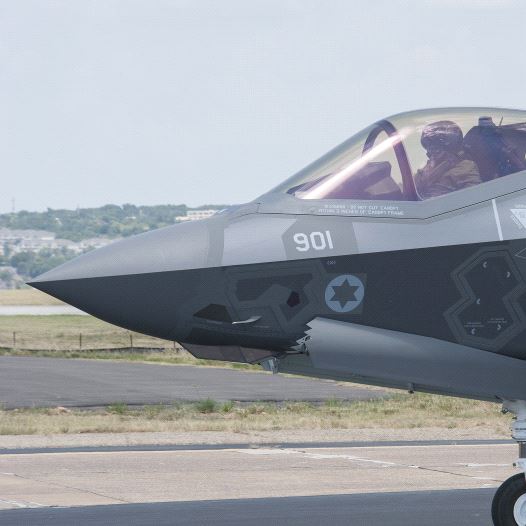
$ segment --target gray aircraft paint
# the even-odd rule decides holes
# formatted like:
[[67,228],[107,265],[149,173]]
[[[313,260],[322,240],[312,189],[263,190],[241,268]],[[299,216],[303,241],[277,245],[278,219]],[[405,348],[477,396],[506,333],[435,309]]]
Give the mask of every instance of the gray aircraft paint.
[[469,239],[471,243],[487,242],[497,240],[497,231],[491,205],[483,204],[468,208],[461,214],[455,213],[424,220],[413,220],[409,222],[405,220],[390,221],[383,219],[373,220],[354,220],[353,225],[357,242],[358,253],[367,253],[378,252],[380,246],[387,250],[398,250],[463,244]]
[[[506,251],[497,249],[493,250],[481,249],[470,258],[453,271],[451,275],[461,295],[458,301],[443,314],[452,331],[456,336],[458,341],[470,346],[488,350],[495,350],[521,333],[526,327],[526,315],[520,304],[520,300],[526,293],[526,285],[523,277],[517,267],[512,256]],[[481,303],[481,299],[473,288],[468,276],[475,269],[489,265],[493,260],[505,261],[507,270],[501,278],[505,281],[511,279],[512,283],[506,293],[499,297],[492,298],[494,302],[502,301],[505,309],[509,316],[509,320],[504,321],[500,319],[489,320],[500,334],[490,342],[482,338],[478,334],[485,325],[479,320],[469,323],[470,330],[461,320],[463,313]]]
[[467,397],[494,401],[498,399],[526,399],[526,362],[490,353],[482,353],[472,348],[421,336],[320,318],[310,321],[306,334],[308,338],[303,342],[308,355],[285,357],[280,363],[280,371],[319,375],[331,378],[351,380],[413,390],[452,394]]
[[120,275],[130,275],[153,271],[160,272],[190,268],[203,268],[207,266],[207,261],[209,241],[209,230],[205,222],[196,221],[167,227],[124,239],[78,257],[42,275],[37,279],[44,281],[65,280]]
[[285,233],[296,221],[294,217],[255,215],[241,218],[227,225],[224,231],[224,250],[222,260],[222,266],[236,265],[243,261],[248,264],[261,262],[262,253],[274,261],[283,261],[287,259],[285,248],[279,241]]

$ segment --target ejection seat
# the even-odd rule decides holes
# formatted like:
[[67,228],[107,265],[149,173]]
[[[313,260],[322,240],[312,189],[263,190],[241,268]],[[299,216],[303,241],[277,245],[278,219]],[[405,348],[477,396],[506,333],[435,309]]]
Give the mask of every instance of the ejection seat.
[[473,127],[466,135],[463,142],[463,148],[466,156],[476,162],[482,181],[487,181],[517,172],[526,170],[525,154],[526,150],[526,133],[515,127],[495,125],[490,117],[480,117],[478,126]]

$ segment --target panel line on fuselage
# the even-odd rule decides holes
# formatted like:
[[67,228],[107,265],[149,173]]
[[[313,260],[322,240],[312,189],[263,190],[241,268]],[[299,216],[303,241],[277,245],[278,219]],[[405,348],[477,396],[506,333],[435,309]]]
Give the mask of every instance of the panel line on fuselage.
[[492,204],[496,223],[499,239],[501,241],[503,240],[503,236],[502,231],[500,219],[495,199],[492,199]]

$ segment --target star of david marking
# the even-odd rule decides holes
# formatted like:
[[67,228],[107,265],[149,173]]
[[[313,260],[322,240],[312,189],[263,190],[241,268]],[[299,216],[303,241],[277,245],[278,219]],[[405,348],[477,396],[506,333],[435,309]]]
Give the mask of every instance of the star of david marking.
[[356,276],[349,274],[339,276],[335,278],[327,285],[325,293],[325,300],[328,307],[335,312],[343,313],[350,312],[358,307],[361,303],[363,299],[365,290],[362,281]]

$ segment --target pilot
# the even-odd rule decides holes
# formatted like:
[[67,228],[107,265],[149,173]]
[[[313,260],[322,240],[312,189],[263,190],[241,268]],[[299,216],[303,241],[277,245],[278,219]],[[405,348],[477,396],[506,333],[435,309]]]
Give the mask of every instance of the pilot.
[[427,199],[479,184],[482,182],[477,165],[471,160],[466,158],[462,149],[463,141],[463,133],[459,126],[451,121],[439,121],[428,125],[422,130],[421,143],[427,152],[428,160],[425,166],[417,171],[415,175],[415,182],[418,192],[422,199]]

